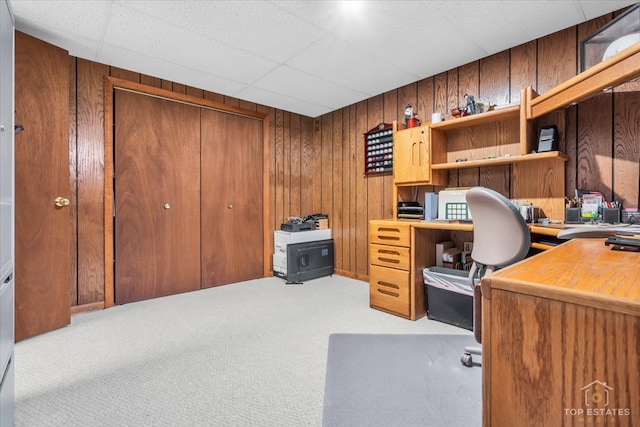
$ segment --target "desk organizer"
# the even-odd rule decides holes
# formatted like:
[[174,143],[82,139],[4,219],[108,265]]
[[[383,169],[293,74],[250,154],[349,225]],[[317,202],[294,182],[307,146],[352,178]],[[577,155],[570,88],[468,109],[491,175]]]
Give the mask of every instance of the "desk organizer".
[[581,208],[565,208],[565,217],[564,222],[568,224],[572,224],[589,223],[593,220],[608,224],[619,224],[621,221],[621,210],[618,208],[601,208],[599,211],[599,218],[582,218],[581,212]]

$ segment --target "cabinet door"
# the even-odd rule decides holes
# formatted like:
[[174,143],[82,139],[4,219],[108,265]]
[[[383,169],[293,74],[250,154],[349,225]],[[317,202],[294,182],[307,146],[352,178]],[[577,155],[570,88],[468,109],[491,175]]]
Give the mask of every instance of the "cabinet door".
[[[15,281],[16,341],[67,325],[70,321],[70,297],[72,256],[76,256],[72,246],[72,211],[75,207],[75,200],[71,197],[69,175],[69,57],[66,51],[22,33],[15,32],[15,97],[16,123],[24,125],[24,131],[15,136]],[[54,201],[58,196],[70,201],[68,206],[57,206]]]
[[202,235],[202,287],[209,287],[262,277],[264,268],[263,219],[263,124],[261,120],[202,108]]
[[125,91],[116,91],[115,104],[115,301],[119,304],[200,289],[200,107]]
[[394,135],[394,181],[396,184],[409,183],[427,183],[431,182],[429,136],[429,128],[425,126],[398,131]]

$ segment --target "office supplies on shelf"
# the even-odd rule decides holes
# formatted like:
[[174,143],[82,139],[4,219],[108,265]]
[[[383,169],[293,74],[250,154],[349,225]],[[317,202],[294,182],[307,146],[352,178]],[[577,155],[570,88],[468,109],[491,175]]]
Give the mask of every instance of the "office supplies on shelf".
[[538,146],[537,152],[558,151],[559,135],[557,126],[553,125],[547,126],[541,128],[539,137]]
[[416,201],[399,201],[397,204],[397,217],[400,219],[422,219],[424,214],[424,210],[422,206]]

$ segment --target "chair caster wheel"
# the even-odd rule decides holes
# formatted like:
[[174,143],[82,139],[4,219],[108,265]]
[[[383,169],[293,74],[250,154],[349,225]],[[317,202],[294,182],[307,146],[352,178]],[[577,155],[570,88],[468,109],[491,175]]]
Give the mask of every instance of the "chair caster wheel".
[[461,363],[466,366],[468,367],[472,367],[473,365],[472,355],[469,353],[464,353],[461,358]]

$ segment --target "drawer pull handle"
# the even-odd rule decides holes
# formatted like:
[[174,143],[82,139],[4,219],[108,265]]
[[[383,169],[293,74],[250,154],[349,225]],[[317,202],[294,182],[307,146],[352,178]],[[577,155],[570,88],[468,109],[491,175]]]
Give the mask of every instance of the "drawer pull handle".
[[398,233],[401,231],[397,228],[393,228],[382,227],[378,228],[378,232],[393,232]]
[[396,264],[398,264],[401,262],[397,259],[381,257],[378,257],[378,260],[381,262]]
[[399,297],[399,294],[394,292],[392,292],[382,289],[377,289],[378,292],[389,296],[395,297]]
[[381,240],[387,240],[391,241],[391,240],[395,241],[399,241],[400,240],[398,236],[388,236],[380,235],[377,237]]
[[399,256],[400,254],[399,252],[394,250],[389,250],[382,249],[378,250],[378,253],[384,254],[395,255]]
[[381,286],[387,287],[395,289],[399,289],[399,286],[395,284],[386,282],[378,281],[378,285]]

